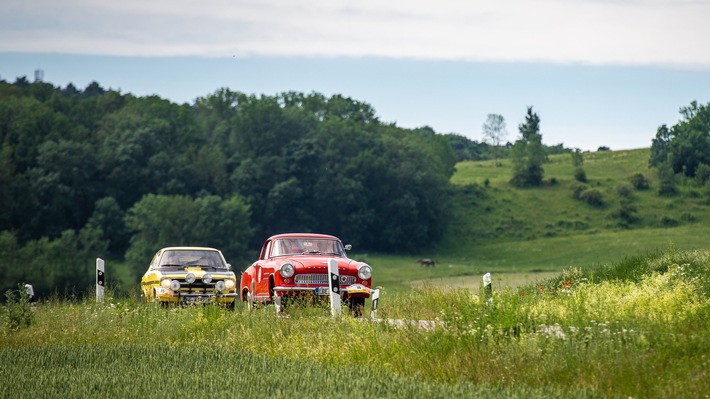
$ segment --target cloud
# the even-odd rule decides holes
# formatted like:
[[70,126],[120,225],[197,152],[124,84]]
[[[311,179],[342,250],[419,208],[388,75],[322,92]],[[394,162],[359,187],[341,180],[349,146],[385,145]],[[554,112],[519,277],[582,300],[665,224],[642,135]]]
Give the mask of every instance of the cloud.
[[48,0],[5,0],[0,6],[0,52],[38,52],[138,56],[286,56],[349,57],[372,56],[399,58],[482,61],[540,61],[565,63],[710,67],[710,52],[704,51],[710,32],[710,0],[629,0],[623,1],[595,0],[452,0],[429,1],[325,0],[210,0],[198,2],[190,0],[140,0],[110,1],[66,0],[59,2]]

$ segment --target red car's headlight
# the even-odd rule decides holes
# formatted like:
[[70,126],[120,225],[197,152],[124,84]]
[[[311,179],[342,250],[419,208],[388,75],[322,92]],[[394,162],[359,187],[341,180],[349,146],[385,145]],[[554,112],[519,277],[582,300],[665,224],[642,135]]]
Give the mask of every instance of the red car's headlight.
[[287,264],[282,265],[280,269],[280,273],[282,277],[287,278],[288,278],[292,277],[295,273],[295,269],[293,265],[289,263],[285,263]]
[[367,280],[371,278],[372,276],[372,269],[369,265],[365,264],[358,269],[358,276],[363,280]]

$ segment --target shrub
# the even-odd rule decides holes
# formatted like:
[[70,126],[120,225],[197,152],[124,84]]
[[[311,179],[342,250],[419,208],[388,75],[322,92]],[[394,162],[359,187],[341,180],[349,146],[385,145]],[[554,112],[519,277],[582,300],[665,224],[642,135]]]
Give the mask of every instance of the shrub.
[[600,190],[593,188],[582,191],[579,195],[579,199],[589,204],[590,205],[600,207],[604,205],[604,201],[602,192]]
[[8,327],[12,330],[16,330],[29,327],[32,323],[33,319],[33,315],[30,303],[30,296],[26,289],[24,284],[19,284],[17,290],[7,290],[5,294],[7,303],[6,306]]
[[629,178],[630,182],[633,186],[635,188],[638,190],[645,190],[649,188],[649,183],[646,177],[641,173],[637,173],[635,174]]
[[615,215],[621,220],[620,226],[626,228],[637,220],[637,218],[635,215],[637,212],[637,208],[627,199],[623,199],[620,204],[619,212]]
[[659,191],[659,195],[664,196],[675,196],[678,192],[675,179],[676,177],[674,172],[672,168],[669,164],[665,163],[658,167],[658,174],[660,182]]
[[617,193],[618,194],[622,197],[626,198],[630,198],[632,196],[634,187],[633,187],[631,183],[625,182],[620,182],[616,187],[615,189]]
[[700,186],[704,186],[707,181],[710,181],[710,165],[704,164],[705,163],[700,163],[697,168],[695,172],[695,177],[696,183]]
[[572,189],[572,197],[579,200],[580,196],[583,191],[587,190],[587,186],[584,184],[577,182],[575,182],[571,185]]
[[692,223],[697,221],[697,217],[690,213],[686,213],[683,213],[680,217],[681,220],[688,223]]
[[675,227],[679,225],[679,221],[673,218],[667,216],[663,216],[661,220],[661,222],[662,226],[667,227]]
[[586,173],[582,167],[576,167],[574,173],[574,177],[576,181],[582,182],[586,182],[587,180]]

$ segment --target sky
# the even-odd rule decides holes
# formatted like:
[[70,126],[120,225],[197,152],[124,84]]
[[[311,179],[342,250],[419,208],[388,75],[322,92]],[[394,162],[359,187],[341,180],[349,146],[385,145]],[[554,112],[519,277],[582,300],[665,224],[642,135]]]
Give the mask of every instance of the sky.
[[488,114],[502,114],[507,124],[507,140],[514,141],[529,106],[539,115],[544,144],[592,150],[604,145],[614,150],[649,147],[659,125],[674,125],[680,118],[679,109],[693,102],[710,103],[710,0],[396,0],[153,0],[149,1],[63,0],[3,0],[0,4],[0,78],[10,82],[23,75],[33,81],[36,69],[43,71],[42,80],[64,88],[70,82],[81,89],[96,80],[101,86],[138,96],[157,95],[177,103],[191,103],[222,88],[257,95],[274,95],[289,91],[340,95],[371,104],[381,121],[407,128],[429,126],[439,133],[457,133],[482,142],[482,126]]

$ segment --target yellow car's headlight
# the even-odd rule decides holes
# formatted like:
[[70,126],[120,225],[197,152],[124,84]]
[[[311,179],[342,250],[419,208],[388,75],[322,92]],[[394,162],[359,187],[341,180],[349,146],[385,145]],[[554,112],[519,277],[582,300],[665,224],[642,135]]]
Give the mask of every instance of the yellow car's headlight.
[[232,289],[236,286],[236,282],[234,280],[226,279],[228,280],[224,280],[226,290],[227,289]]
[[162,280],[161,281],[161,286],[164,287],[171,289],[173,291],[177,291],[180,289],[181,285],[179,281],[167,278]]

